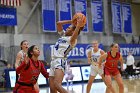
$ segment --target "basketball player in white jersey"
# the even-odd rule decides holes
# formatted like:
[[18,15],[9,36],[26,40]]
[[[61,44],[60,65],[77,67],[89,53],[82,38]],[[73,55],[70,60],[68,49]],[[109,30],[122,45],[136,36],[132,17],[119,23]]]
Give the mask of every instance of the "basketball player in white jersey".
[[[19,66],[24,59],[24,56],[27,55],[28,50],[29,46],[29,44],[27,40],[23,40],[20,45],[21,49],[17,54],[16,59],[15,65],[15,69]],[[36,91],[36,93],[39,93],[39,87],[37,82],[34,86],[34,87]],[[17,75],[16,73],[16,83],[19,77],[18,73]]]
[[[15,67],[16,68],[19,66],[24,59],[24,55],[26,55],[28,50],[29,44],[27,40],[23,40],[20,45],[21,49],[17,54],[16,58]],[[16,78],[16,82],[17,80],[19,78]],[[16,77],[18,77],[17,75]]]
[[[66,20],[57,22],[57,30],[58,32],[61,36],[58,40],[54,46],[53,50],[51,50],[52,56],[51,66],[50,68],[49,79],[50,89],[51,93],[57,93],[57,91],[61,93],[69,93],[61,86],[65,71],[65,67],[67,63],[67,54],[74,48],[77,43],[77,40],[78,36],[83,28],[83,27],[80,26],[83,25],[82,20],[83,22],[83,17],[79,17],[77,20],[77,24],[75,27],[72,23],[72,20]],[[71,24],[66,30],[65,32],[63,29],[63,25],[65,24]]]
[[[92,84],[94,80],[98,73],[102,78],[104,82],[104,78],[103,67],[101,68],[98,67],[98,63],[97,63],[100,56],[104,54],[105,53],[101,48],[100,50],[98,42],[99,41],[95,40],[93,42],[93,47],[90,47],[87,51],[87,53],[88,63],[91,64],[90,67],[90,75],[87,86],[86,91],[86,93],[90,93],[90,91]],[[105,91],[110,91],[108,89]]]

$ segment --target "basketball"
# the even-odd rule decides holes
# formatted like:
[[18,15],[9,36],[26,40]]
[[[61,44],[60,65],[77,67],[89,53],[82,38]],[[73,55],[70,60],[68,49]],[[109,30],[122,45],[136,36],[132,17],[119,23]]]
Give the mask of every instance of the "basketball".
[[76,13],[76,15],[75,13],[72,19],[72,25],[73,23],[76,27],[77,23],[77,18],[81,17],[83,20],[83,25],[82,23],[81,27],[85,27],[84,26],[86,23],[86,16],[84,14],[80,13]]

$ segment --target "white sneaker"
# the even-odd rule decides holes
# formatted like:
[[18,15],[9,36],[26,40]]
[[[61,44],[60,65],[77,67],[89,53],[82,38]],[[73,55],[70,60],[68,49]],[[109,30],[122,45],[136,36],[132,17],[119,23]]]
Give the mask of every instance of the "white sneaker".
[[129,79],[132,79],[132,76],[129,76]]
[[136,75],[135,78],[138,79],[138,75]]
[[135,78],[134,74],[133,76],[132,74],[132,78]]

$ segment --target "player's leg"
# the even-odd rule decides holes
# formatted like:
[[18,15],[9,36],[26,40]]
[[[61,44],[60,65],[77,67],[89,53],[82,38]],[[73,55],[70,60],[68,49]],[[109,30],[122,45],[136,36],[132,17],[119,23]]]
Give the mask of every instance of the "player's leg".
[[54,72],[53,68],[50,68],[49,75],[49,83],[50,89],[50,93],[57,93],[57,89],[55,88],[54,81]]
[[[107,86],[105,80],[104,72],[103,68],[98,68],[98,73],[102,78],[103,82],[104,80],[105,85]],[[106,87],[106,93],[111,93],[110,89],[107,87]]]
[[104,82],[106,86],[106,93],[111,93],[110,89],[108,88],[106,83],[105,80],[104,74],[101,75],[103,82],[104,80]]
[[[104,75],[105,77],[104,78],[107,88],[109,88],[112,93],[116,93],[112,85],[112,78],[111,76],[112,74],[111,75],[112,71],[108,70],[110,69],[104,68]],[[106,92],[108,92],[107,90]]]
[[121,75],[119,74],[118,74],[114,76],[114,78],[116,81],[119,87],[119,93],[124,93],[124,87]]
[[111,76],[109,75],[105,75],[105,80],[107,88],[109,88],[112,93],[116,93],[112,85],[112,83]]
[[90,65],[91,69],[90,72],[90,76],[87,84],[86,93],[90,93],[91,87],[94,80],[97,74],[97,70],[96,72],[95,67],[91,66]]
[[55,74],[54,79],[54,84],[58,92],[59,91],[61,93],[68,93],[62,86],[62,82],[64,75],[64,71],[63,73],[62,69],[57,69],[56,67],[54,74]]
[[55,87],[54,80],[54,76],[49,76],[49,83],[50,89],[50,93],[57,93],[57,89]]
[[90,90],[93,82],[96,76],[92,76],[90,75],[89,79],[87,84],[86,93],[90,93]]

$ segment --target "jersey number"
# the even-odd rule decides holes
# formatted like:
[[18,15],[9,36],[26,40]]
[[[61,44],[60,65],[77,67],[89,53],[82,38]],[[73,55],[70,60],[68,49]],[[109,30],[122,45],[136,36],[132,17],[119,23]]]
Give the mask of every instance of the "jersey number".
[[97,62],[97,58],[93,58],[93,61],[96,62]]
[[59,46],[59,44],[56,44],[55,47],[56,50],[58,50]]

